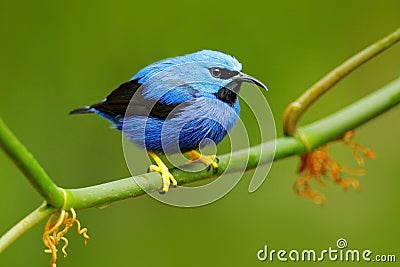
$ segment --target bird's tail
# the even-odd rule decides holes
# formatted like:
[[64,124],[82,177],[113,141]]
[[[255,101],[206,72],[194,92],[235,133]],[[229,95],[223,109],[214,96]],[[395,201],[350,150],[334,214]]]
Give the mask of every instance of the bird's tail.
[[82,108],[78,108],[69,112],[70,115],[79,114],[83,114],[92,113],[94,112],[92,107],[88,106]]

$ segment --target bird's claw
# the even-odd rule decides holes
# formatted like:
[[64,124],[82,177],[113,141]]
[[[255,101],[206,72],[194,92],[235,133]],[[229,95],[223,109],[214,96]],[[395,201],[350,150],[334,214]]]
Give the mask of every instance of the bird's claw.
[[187,154],[191,157],[191,161],[190,162],[200,161],[201,162],[206,166],[207,166],[207,170],[210,170],[211,168],[216,172],[218,171],[218,167],[219,159],[215,156],[217,155],[203,155],[196,151],[191,151]]
[[218,165],[219,159],[215,156],[217,155],[211,155],[207,156],[203,155],[200,157],[200,161],[204,163],[207,167],[207,170],[210,170],[212,168],[215,174],[218,170]]
[[160,173],[162,177],[162,185],[163,183],[162,189],[159,190],[160,194],[164,194],[167,192],[168,192],[170,186],[174,188],[177,187],[177,182],[173,176],[169,171],[167,167],[160,167],[156,165],[150,165],[148,169],[151,172],[155,171],[156,172]]

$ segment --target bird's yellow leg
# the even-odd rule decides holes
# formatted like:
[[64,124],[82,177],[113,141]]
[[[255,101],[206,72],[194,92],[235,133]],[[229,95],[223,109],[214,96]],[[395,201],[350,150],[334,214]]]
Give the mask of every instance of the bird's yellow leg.
[[177,182],[173,176],[169,171],[167,166],[164,163],[158,156],[158,155],[153,152],[149,151],[148,153],[154,160],[157,165],[150,165],[149,167],[149,171],[155,171],[161,174],[162,178],[163,185],[161,190],[160,193],[166,193],[169,189],[171,182],[174,187],[178,186],[177,185]]
[[196,150],[192,150],[192,151],[187,152],[187,154],[191,159],[193,161],[199,161],[203,163],[207,166],[211,166],[214,170],[217,170],[218,168],[218,162],[217,164],[218,159],[217,159],[216,155],[203,155],[197,151]]

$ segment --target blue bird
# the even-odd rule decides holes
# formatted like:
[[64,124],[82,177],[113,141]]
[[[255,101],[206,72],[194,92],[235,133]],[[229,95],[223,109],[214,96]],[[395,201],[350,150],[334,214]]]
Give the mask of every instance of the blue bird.
[[163,186],[159,193],[166,193],[171,185],[176,187],[177,183],[165,164],[160,158],[159,154],[187,153],[192,161],[200,161],[217,171],[218,166],[216,155],[203,155],[198,152],[199,147],[213,142],[217,144],[226,136],[237,122],[240,110],[239,102],[237,95],[243,82],[250,82],[266,90],[268,89],[263,83],[253,77],[241,72],[242,66],[238,60],[231,56],[217,51],[205,50],[190,54],[162,60],[143,68],[127,82],[122,84],[108,95],[106,99],[96,104],[73,110],[70,114],[94,113],[111,121],[113,127],[121,131],[133,142],[147,151],[156,164],[150,165],[149,170],[158,172],[162,175]]

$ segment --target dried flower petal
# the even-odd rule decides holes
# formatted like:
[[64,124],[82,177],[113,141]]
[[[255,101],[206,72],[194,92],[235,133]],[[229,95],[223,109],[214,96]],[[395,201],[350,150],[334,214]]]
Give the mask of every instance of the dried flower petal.
[[[300,156],[300,165],[298,171],[302,176],[299,177],[294,186],[295,193],[308,198],[319,204],[323,204],[325,200],[324,196],[318,193],[311,188],[310,182],[315,181],[322,185],[326,185],[324,177],[329,177],[332,181],[340,186],[343,190],[347,190],[350,186],[357,190],[360,189],[360,184],[357,179],[348,177],[344,178],[343,173],[349,174],[353,176],[361,176],[366,174],[365,169],[356,169],[341,165],[331,158],[329,154],[329,145],[327,144],[313,151]],[[369,149],[353,141],[354,131],[348,131],[341,139],[345,145],[353,149],[353,155],[360,167],[364,166],[364,160],[360,154],[362,154],[366,157],[371,159],[376,157],[376,154]]]
[[[71,218],[69,218],[69,213],[65,210],[52,214],[48,220],[45,226],[44,233],[42,239],[44,244],[48,249],[45,250],[46,253],[51,253],[52,257],[50,261],[50,266],[55,267],[56,265],[57,255],[57,251],[56,245],[58,245],[59,241],[63,239],[64,244],[61,250],[65,258],[67,255],[66,249],[69,243],[67,238],[65,236],[70,228],[76,223],[77,225],[77,232],[85,238],[85,245],[90,238],[87,234],[87,228],[81,228],[81,224],[76,217],[76,213],[73,208],[69,211],[71,214]],[[59,230],[63,225],[64,227],[60,232]],[[58,214],[57,220],[55,219]]]

